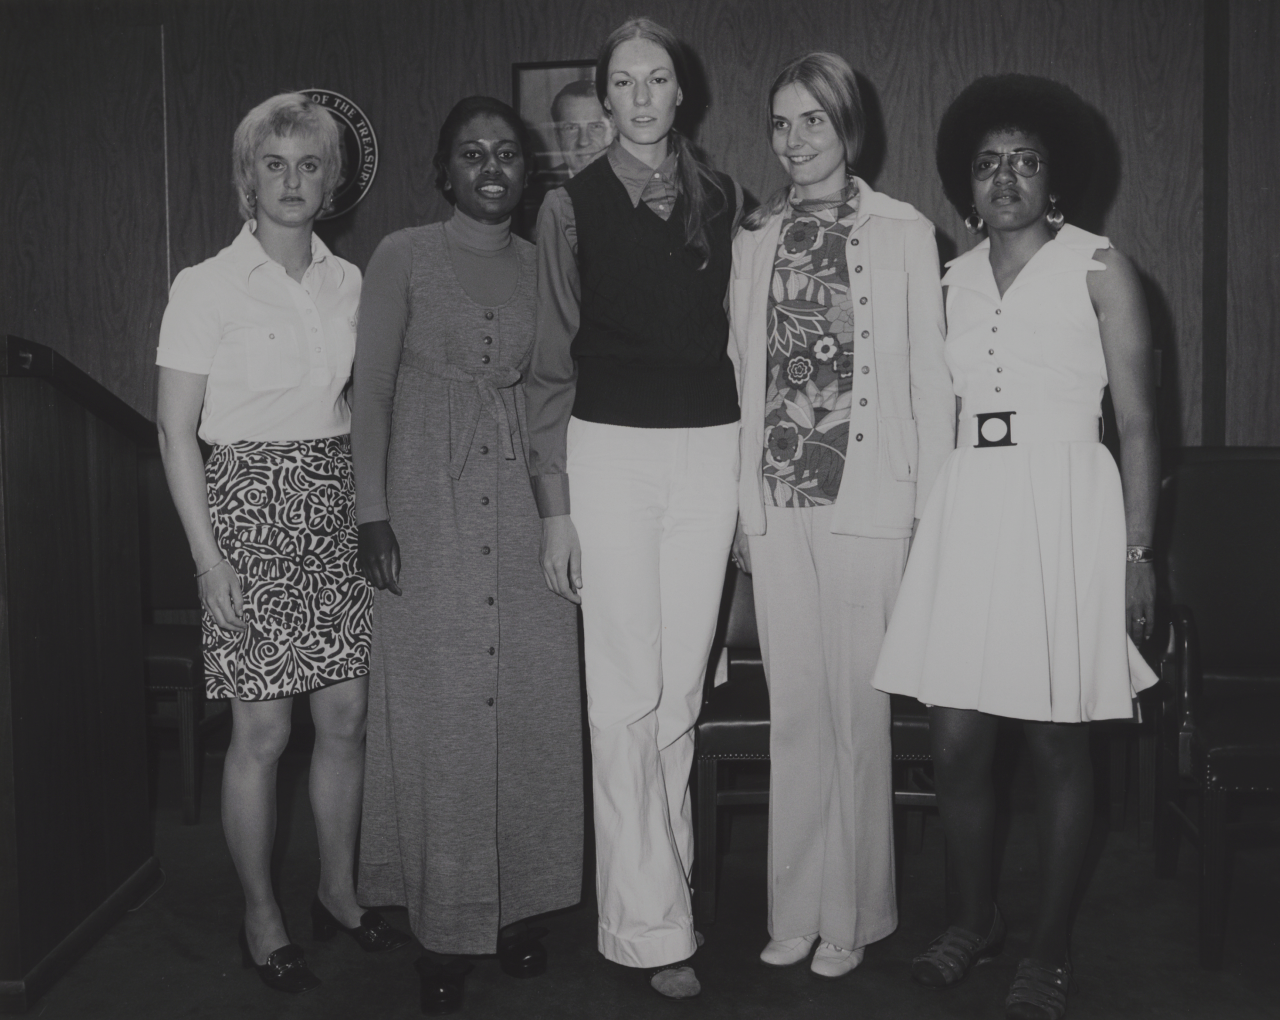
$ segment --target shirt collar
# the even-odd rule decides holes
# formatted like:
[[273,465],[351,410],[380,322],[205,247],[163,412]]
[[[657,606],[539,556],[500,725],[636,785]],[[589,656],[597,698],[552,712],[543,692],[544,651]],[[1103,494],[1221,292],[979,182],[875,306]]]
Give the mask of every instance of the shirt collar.
[[[1106,269],[1105,265],[1091,257],[1096,249],[1109,247],[1109,240],[1086,232],[1067,224],[1037,251],[1022,269],[1005,294],[1037,278],[1056,274]],[[947,270],[941,281],[942,286],[956,286],[982,293],[997,302],[1001,300],[990,264],[990,239],[984,237],[975,247],[947,263]]]
[[641,200],[645,187],[657,176],[665,187],[675,188],[678,165],[676,153],[672,150],[656,170],[641,161],[621,146],[620,139],[615,138],[607,152],[609,163],[615,174],[624,186],[634,207],[638,205]]
[[[241,230],[230,247],[232,257],[246,281],[256,269],[273,262],[256,237],[256,219],[250,219],[244,223]],[[321,238],[313,232],[311,238],[312,267],[329,259],[331,252]],[[334,260],[337,265],[341,268],[339,260]]]

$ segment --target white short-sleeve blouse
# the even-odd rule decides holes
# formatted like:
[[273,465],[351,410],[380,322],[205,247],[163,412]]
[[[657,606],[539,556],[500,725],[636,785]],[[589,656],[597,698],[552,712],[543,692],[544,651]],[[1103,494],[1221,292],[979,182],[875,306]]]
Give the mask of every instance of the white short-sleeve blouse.
[[172,284],[169,303],[162,319],[156,362],[160,366],[208,376],[198,435],[214,445],[243,441],[309,440],[347,434],[350,430],[350,409],[344,393],[353,361],[361,276],[356,266],[332,254],[318,237],[312,237],[312,262],[300,283],[290,278],[283,267],[268,256],[254,234],[255,224],[250,220],[230,246],[204,262],[181,271]]

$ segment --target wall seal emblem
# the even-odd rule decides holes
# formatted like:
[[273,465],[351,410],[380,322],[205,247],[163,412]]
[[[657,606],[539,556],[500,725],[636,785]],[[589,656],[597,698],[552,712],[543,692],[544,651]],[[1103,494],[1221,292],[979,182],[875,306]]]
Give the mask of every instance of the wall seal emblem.
[[347,213],[358,204],[369,190],[378,169],[378,143],[370,121],[361,109],[348,98],[332,90],[314,88],[301,90],[312,101],[322,106],[335,116],[342,128],[342,142],[344,153],[345,177],[335,192],[332,207],[320,216],[320,220],[329,220]]

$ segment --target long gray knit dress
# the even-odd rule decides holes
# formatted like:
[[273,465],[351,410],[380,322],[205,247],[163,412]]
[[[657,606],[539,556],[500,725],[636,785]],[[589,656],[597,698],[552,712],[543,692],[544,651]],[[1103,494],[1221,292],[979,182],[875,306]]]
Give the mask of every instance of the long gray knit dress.
[[[540,523],[527,475],[524,395],[517,381],[528,363],[534,334],[536,276],[534,246],[514,237],[520,273],[513,296],[504,304],[485,308],[470,299],[458,280],[442,223],[405,231],[384,241],[412,251],[403,297],[407,312],[394,394],[386,472],[387,514],[400,544],[402,596],[378,591],[373,616],[367,757],[358,890],[362,904],[407,906],[413,931],[426,948],[445,954],[494,953],[500,926],[580,900],[583,835],[581,706],[575,608],[548,590],[538,561]],[[357,364],[355,401],[359,418],[361,372]],[[360,343],[366,342],[366,310],[362,303]]]

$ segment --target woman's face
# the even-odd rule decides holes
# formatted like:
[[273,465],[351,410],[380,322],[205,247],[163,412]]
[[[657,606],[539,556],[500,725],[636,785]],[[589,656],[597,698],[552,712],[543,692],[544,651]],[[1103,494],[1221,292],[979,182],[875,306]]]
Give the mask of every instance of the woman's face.
[[312,135],[296,133],[289,136],[272,135],[259,146],[253,165],[251,176],[256,197],[256,219],[283,226],[298,226],[310,223],[320,213],[324,199],[324,169],[319,139]]
[[503,117],[481,112],[469,119],[456,134],[446,167],[446,176],[458,210],[482,223],[496,224],[508,219],[521,201],[525,174],[525,160],[515,130]]
[[673,62],[665,49],[647,39],[635,38],[624,42],[615,49],[609,61],[608,80],[605,108],[612,114],[615,125],[624,142],[644,146],[652,145],[664,141],[673,126],[677,109],[683,97],[672,66]]
[[792,83],[783,87],[775,94],[772,105],[772,148],[795,185],[796,197],[802,199],[825,198],[840,191],[844,186],[846,175],[845,146],[837,133],[830,117],[804,85]]
[[[991,131],[983,138],[974,154],[971,166],[971,182],[975,209],[991,230],[1018,230],[1042,221],[1050,205],[1050,168],[1044,159],[1046,150],[1038,136],[1018,130]],[[1033,153],[1039,158],[1040,168],[1034,176],[1022,177],[1012,166],[1014,154]],[[995,171],[987,180],[979,180],[973,175],[972,168],[984,160],[999,162]]]

